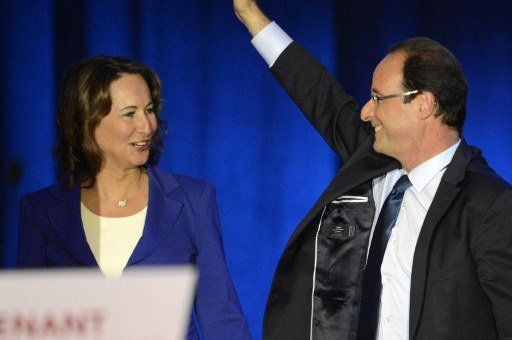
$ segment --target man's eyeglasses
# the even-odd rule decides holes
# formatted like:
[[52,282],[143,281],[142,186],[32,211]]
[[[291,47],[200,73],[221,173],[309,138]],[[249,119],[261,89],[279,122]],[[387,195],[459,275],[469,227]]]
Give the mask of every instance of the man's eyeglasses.
[[392,98],[398,97],[402,97],[407,96],[418,93],[421,91],[419,90],[413,90],[411,91],[400,93],[383,96],[379,96],[375,94],[371,94],[370,97],[374,104],[378,105],[380,102],[380,101]]

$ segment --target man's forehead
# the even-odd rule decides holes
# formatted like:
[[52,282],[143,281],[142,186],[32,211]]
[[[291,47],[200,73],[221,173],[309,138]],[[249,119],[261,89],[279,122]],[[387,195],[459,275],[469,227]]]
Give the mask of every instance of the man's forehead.
[[402,72],[403,66],[405,59],[405,54],[402,52],[393,52],[395,53],[388,54],[377,66],[374,71],[373,76],[372,87],[377,87],[384,86],[394,85],[400,88],[402,81]]

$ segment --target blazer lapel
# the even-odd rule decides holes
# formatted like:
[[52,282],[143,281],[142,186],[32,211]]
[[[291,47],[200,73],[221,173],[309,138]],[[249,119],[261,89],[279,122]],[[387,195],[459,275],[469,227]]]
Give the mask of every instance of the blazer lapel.
[[474,151],[462,140],[452,160],[443,176],[441,182],[426,216],[419,235],[414,255],[411,280],[409,328],[409,337],[413,340],[418,325],[424,300],[428,266],[428,261],[430,254],[430,245],[432,236],[440,219],[445,213],[460,191],[458,184],[464,179],[467,167],[474,155]]
[[139,262],[154,252],[158,247],[162,241],[172,229],[183,208],[183,203],[172,199],[168,195],[180,185],[173,176],[167,173],[162,174],[158,168],[154,168],[148,167],[149,183],[149,200],[145,224],[142,236],[132,254],[128,262],[127,266]]
[[369,180],[381,176],[390,171],[400,167],[399,162],[392,158],[374,152],[372,147],[373,141],[368,138],[363,145],[358,150],[342,167],[327,189],[322,194],[308,214],[294,231],[285,248],[285,254],[291,245],[321,210],[324,206],[343,194]]
[[46,213],[57,236],[61,241],[66,249],[76,260],[85,265],[90,266],[97,266],[97,263],[87,241],[81,219],[80,202],[80,185],[76,185],[72,188],[68,190],[62,190],[63,181],[60,181],[52,187],[51,191],[54,196],[62,202],[62,203],[47,210]]

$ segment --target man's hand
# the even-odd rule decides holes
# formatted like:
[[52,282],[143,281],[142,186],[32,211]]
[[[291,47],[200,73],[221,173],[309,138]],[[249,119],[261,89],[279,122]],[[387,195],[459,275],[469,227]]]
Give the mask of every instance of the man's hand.
[[233,4],[235,13],[237,17],[246,27],[249,31],[253,37],[263,29],[270,21],[260,9],[257,4],[255,0],[233,0]]

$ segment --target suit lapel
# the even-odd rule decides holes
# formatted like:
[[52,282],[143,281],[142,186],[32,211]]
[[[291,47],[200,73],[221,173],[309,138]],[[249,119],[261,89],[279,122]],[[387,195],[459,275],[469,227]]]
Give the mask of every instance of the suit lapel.
[[363,145],[358,150],[342,167],[327,189],[322,194],[308,214],[294,231],[287,244],[285,252],[321,210],[324,206],[343,194],[369,180],[381,176],[390,171],[400,167],[399,162],[389,157],[374,152],[372,146],[373,140],[367,139]]
[[51,191],[54,196],[62,202],[62,203],[47,210],[46,213],[57,236],[63,244],[66,249],[76,260],[85,265],[90,266],[97,266],[97,263],[87,241],[81,219],[80,200],[80,185],[76,185],[72,188],[68,190],[62,190],[63,181],[60,181],[52,187]]
[[437,191],[423,223],[418,239],[414,255],[411,280],[409,328],[409,336],[412,340],[417,329],[423,306],[428,267],[428,262],[430,255],[430,248],[431,240],[438,223],[460,191],[458,183],[464,179],[466,170],[469,163],[473,157],[474,153],[468,145],[462,140],[458,148],[441,181]]
[[173,176],[167,173],[163,175],[158,168],[148,168],[149,182],[149,200],[145,224],[142,236],[132,254],[128,262],[127,266],[139,262],[154,252],[163,240],[172,229],[183,208],[183,203],[172,199],[168,195],[180,185]]

